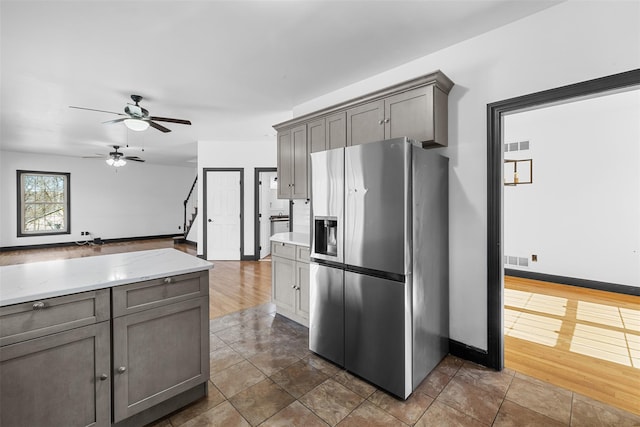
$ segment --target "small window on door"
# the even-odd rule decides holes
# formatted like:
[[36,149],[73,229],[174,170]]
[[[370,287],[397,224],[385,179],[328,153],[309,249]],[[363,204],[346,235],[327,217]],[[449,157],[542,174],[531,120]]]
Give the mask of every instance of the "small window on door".
[[29,171],[17,170],[17,198],[18,222],[17,233],[18,237],[64,234],[70,234],[70,173]]

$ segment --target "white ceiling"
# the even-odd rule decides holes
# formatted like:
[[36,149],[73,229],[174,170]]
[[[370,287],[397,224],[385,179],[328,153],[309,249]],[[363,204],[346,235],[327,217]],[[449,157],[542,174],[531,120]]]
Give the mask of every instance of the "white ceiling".
[[[149,1],[0,1],[1,70],[0,141],[2,150],[64,155],[81,157],[110,151],[110,145],[129,145],[125,155],[139,155],[153,164],[193,165],[196,155],[196,141],[272,140],[276,137],[271,125],[290,118],[293,106],[560,3],[556,0],[364,1]],[[118,116],[103,113],[70,109],[70,105],[121,112],[133,93],[145,96],[141,103],[152,115],[192,120],[193,126],[162,123],[173,131],[165,134],[151,128],[144,132],[128,131],[123,124],[101,124]]]

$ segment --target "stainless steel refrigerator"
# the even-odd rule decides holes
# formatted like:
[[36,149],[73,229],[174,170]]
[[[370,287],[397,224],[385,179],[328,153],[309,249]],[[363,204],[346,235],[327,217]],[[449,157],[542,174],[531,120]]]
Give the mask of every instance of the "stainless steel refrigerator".
[[398,396],[406,399],[448,351],[448,161],[435,150],[426,150],[403,137],[310,154],[312,162],[312,220],[309,346],[312,351],[334,362],[349,371]]

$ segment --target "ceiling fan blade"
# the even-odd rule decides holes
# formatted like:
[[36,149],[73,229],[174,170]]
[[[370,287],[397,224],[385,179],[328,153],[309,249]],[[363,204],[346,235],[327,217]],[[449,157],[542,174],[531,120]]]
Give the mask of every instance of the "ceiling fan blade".
[[118,123],[128,119],[128,117],[124,118],[121,118],[108,121],[105,121],[101,123],[106,124]]
[[128,160],[133,161],[140,162],[144,162],[147,161],[136,156],[125,156],[124,159],[130,161]]
[[82,158],[104,158],[104,156],[100,155],[96,155],[92,156],[82,156]]
[[152,116],[153,117],[150,117],[151,120],[162,121],[180,124],[191,125],[191,122],[188,120],[176,119],[172,118],[168,118]]
[[125,114],[121,113],[113,112],[104,110],[94,109],[90,108],[73,106],[69,106],[69,108],[79,109],[84,110],[100,112],[125,116]]
[[149,125],[152,127],[165,133],[171,132],[171,130],[161,125],[150,120],[148,120]]

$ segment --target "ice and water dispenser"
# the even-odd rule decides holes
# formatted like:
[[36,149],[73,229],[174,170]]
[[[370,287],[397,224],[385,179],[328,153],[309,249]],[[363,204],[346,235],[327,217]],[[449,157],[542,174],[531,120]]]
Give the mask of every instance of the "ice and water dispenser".
[[337,217],[314,217],[315,242],[314,251],[316,254],[320,254],[337,257],[338,251],[338,243],[337,239],[338,233],[338,224]]

